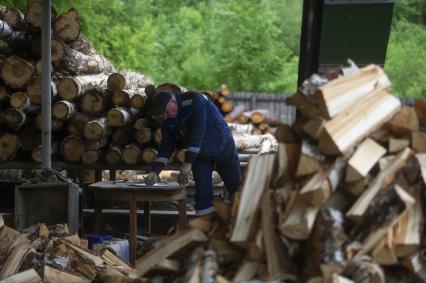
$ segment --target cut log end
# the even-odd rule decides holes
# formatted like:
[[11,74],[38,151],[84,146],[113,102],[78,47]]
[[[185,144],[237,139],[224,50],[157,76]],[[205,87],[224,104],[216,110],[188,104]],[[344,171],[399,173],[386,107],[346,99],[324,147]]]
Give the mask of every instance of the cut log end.
[[98,140],[105,136],[106,134],[104,125],[101,124],[96,122],[97,121],[90,121],[92,122],[88,122],[84,128],[84,136],[89,140]]
[[1,70],[1,76],[4,82],[8,85],[14,88],[21,88],[25,86],[33,75],[35,70],[33,65],[24,59],[16,55],[12,55],[6,59],[3,66]]
[[80,34],[81,28],[80,24],[77,18],[78,14],[76,10],[74,9],[70,9],[70,10],[56,19],[54,25],[54,30],[57,36],[61,37],[60,38],[66,42],[69,42],[77,40]]
[[126,107],[130,105],[130,98],[129,94],[125,91],[121,90],[117,91],[115,91],[112,97],[113,103],[117,106],[124,106]]
[[127,145],[124,149],[122,153],[122,159],[125,163],[130,164],[135,164],[139,162],[140,161],[142,152],[139,146],[131,144],[132,145]]
[[145,163],[150,164],[154,163],[154,162],[156,158],[158,153],[157,150],[150,148],[146,148],[148,149],[143,150],[142,155],[142,159]]
[[22,109],[26,108],[30,102],[30,100],[26,93],[24,92],[16,92],[11,95],[10,102],[11,106],[15,108]]
[[146,96],[141,94],[134,94],[130,99],[130,105],[131,107],[136,109],[140,109],[144,108],[146,101]]
[[52,115],[55,119],[60,120],[69,120],[76,111],[74,104],[68,101],[57,101],[53,106],[52,111]]
[[75,79],[71,77],[67,77],[60,80],[58,84],[58,95],[62,98],[70,101],[76,98],[81,92],[81,88],[77,81]]
[[112,146],[110,149],[109,148],[105,154],[105,161],[109,164],[116,164],[120,162],[122,158],[122,151],[120,147],[118,146]]
[[122,90],[125,88],[126,84],[126,79],[124,75],[120,73],[113,73],[108,77],[107,84],[108,89],[112,91],[117,91]]
[[67,136],[63,141],[61,147],[61,153],[64,159],[71,162],[75,162],[80,161],[84,151],[85,151],[84,143],[82,139],[76,136]]

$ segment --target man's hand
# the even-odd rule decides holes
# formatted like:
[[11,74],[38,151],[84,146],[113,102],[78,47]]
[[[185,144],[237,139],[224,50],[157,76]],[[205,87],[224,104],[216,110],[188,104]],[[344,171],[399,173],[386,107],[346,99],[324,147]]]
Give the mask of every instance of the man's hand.
[[157,173],[155,172],[150,172],[145,178],[144,180],[146,185],[152,185],[158,182],[159,182],[159,177]]
[[178,178],[178,182],[180,185],[184,185],[188,184],[189,180],[189,178],[191,170],[191,164],[189,163],[185,163],[181,166],[180,171],[180,173]]

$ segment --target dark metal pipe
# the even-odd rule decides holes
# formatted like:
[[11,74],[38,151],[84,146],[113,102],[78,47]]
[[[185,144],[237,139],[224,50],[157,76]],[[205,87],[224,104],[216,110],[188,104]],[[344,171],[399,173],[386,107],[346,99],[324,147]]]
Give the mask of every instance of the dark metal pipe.
[[43,171],[51,171],[51,0],[42,0],[42,18],[41,22],[42,38],[42,74],[41,78],[42,82],[42,167]]

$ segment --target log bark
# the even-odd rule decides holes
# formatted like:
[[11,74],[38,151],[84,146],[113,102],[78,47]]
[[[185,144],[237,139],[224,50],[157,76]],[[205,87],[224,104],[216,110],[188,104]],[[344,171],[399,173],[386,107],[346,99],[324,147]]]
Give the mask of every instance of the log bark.
[[379,90],[371,93],[366,98],[361,101],[357,102],[354,106],[347,110],[342,112],[329,121],[324,125],[324,129],[319,145],[322,152],[331,155],[336,155],[341,153],[345,153],[352,149],[354,145],[387,122],[396,113],[400,110],[401,104],[397,98]]
[[378,263],[374,262],[371,258],[367,256],[363,256],[356,260],[350,262],[344,270],[342,274],[344,276],[350,278],[355,282],[363,282],[382,283],[386,283],[386,279],[385,274],[383,270]]
[[20,57],[15,55],[11,55],[13,56],[8,57],[4,63],[1,70],[1,76],[5,84],[6,84],[13,88],[21,88],[25,87],[28,82],[35,72],[34,67],[31,63]]
[[143,151],[140,145],[134,144],[130,144],[125,146],[122,152],[122,160],[127,164],[134,164],[138,163],[141,159],[142,155],[142,151]]
[[108,78],[107,84],[108,88],[112,91],[118,91],[128,89],[138,89],[143,88],[154,83],[150,78],[142,74],[128,70],[125,71],[111,74]]
[[130,106],[136,109],[140,109],[144,108],[147,98],[144,88],[139,88],[137,89],[132,89],[115,91],[112,97],[113,103],[117,106],[128,107]]
[[114,68],[110,61],[104,57],[98,54],[91,54],[87,55],[73,49],[65,45],[64,47],[65,51],[65,54],[60,65],[64,68],[62,70],[65,74],[66,72],[72,75],[84,75],[106,73],[114,72]]
[[96,53],[96,51],[93,47],[92,43],[90,41],[81,31],[78,37],[75,41],[71,42],[68,44],[71,48],[80,52],[86,55],[92,54]]
[[86,113],[90,115],[98,115],[106,112],[111,104],[111,94],[107,90],[99,88],[94,88],[94,89],[87,91],[82,97],[80,104],[81,109]]
[[[41,83],[41,77],[33,77],[28,81],[27,94],[30,98],[32,102],[36,104],[41,105],[42,100]],[[51,81],[51,92],[52,98],[56,96],[57,94],[57,89],[55,81]]]
[[54,22],[53,29],[56,35],[60,38],[65,42],[71,42],[77,40],[80,34],[81,28],[78,18],[78,13],[73,7],[66,12],[58,17]]
[[108,136],[111,135],[111,127],[108,125],[105,117],[103,117],[91,121],[86,124],[84,128],[84,135],[86,139],[91,140],[99,140]]
[[134,132],[131,128],[127,127],[118,127],[114,132],[112,136],[112,140],[113,144],[124,146],[131,143],[133,139],[133,132]]
[[232,124],[228,124],[228,125],[231,130],[233,134],[246,134],[250,135],[253,131],[253,125],[249,124],[245,124],[231,123]]
[[54,103],[54,104],[52,108],[52,115],[55,119],[60,120],[68,121],[77,111],[77,109],[74,103],[73,103],[69,101],[64,100]]
[[106,85],[107,75],[103,74],[96,74],[94,75],[79,76],[71,77],[67,77],[59,80],[57,87],[59,96],[66,100],[73,100],[82,95],[88,91],[94,89],[95,87],[104,88]]
[[91,117],[86,114],[81,112],[77,112],[68,122],[68,126],[67,129],[69,134],[74,135],[81,137],[84,137],[84,132],[85,126],[91,119],[89,118]]
[[18,129],[22,127],[26,121],[27,120],[27,116],[26,115],[22,110],[14,108],[9,108],[4,111],[1,114],[2,121],[7,125],[15,129]]
[[10,133],[6,133],[2,132],[4,133],[0,133],[0,161],[6,161],[13,157],[14,157],[22,145],[18,135]]
[[61,145],[61,154],[65,161],[76,162],[81,160],[82,155],[85,150],[84,143],[82,139],[80,137],[71,135],[72,136],[69,136],[65,137]]
[[213,283],[217,282],[216,277],[219,272],[219,268],[217,260],[217,255],[215,251],[211,250],[207,250],[204,254],[202,271],[201,274],[201,283]]
[[27,40],[25,34],[22,32],[14,29],[10,26],[4,21],[0,19],[0,39],[4,40],[5,41],[10,45],[16,47],[22,44],[22,45],[26,45],[27,44]]
[[127,108],[115,107],[108,111],[107,116],[108,123],[112,126],[124,126],[128,124],[132,121],[135,116],[137,112],[137,110],[131,108]]
[[139,144],[145,144],[151,141],[152,137],[151,129],[149,128],[142,128],[137,131],[134,138]]
[[122,147],[118,145],[113,145],[115,146],[112,146],[106,151],[105,156],[105,161],[109,164],[115,164],[119,163],[122,159]]
[[153,164],[157,156],[158,152],[156,149],[151,148],[147,148],[143,150],[142,155],[141,157],[144,162],[148,164]]

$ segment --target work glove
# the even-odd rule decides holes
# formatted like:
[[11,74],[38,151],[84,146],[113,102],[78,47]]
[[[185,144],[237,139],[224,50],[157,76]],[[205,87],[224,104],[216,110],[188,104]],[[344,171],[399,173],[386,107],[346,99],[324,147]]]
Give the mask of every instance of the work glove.
[[145,178],[144,180],[146,185],[152,185],[158,182],[159,182],[159,177],[157,173],[155,172],[150,172]]
[[184,185],[188,184],[189,180],[189,178],[191,170],[191,164],[189,163],[185,163],[181,166],[180,171],[180,173],[178,177],[178,182],[180,185]]

